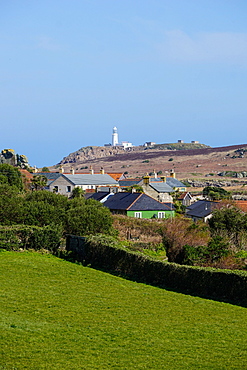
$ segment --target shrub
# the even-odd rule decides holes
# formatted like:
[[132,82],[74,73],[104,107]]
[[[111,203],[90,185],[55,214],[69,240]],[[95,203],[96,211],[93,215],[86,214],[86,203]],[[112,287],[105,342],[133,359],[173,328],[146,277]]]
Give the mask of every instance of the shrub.
[[30,249],[38,250],[43,249],[47,249],[54,252],[57,251],[60,244],[62,234],[62,230],[60,227],[53,225],[43,227],[43,228],[35,226],[16,225],[14,226],[0,226],[0,248],[8,250]]

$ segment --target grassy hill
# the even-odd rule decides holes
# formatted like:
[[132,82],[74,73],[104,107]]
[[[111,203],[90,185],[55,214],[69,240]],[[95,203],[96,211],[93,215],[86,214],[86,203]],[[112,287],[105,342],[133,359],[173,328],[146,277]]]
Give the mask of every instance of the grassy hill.
[[184,295],[129,281],[95,270],[58,259],[54,256],[28,252],[19,253],[13,252],[0,252],[1,283],[0,302],[0,328],[1,337],[0,348],[1,352],[0,369],[38,369],[162,369],[245,369],[247,360],[246,341],[247,337],[246,326],[247,312],[245,308]]

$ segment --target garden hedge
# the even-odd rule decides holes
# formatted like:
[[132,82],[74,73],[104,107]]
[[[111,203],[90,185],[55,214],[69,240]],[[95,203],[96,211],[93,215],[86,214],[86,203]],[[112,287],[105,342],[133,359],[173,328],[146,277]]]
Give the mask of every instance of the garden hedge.
[[38,226],[15,225],[13,226],[0,226],[0,248],[8,250],[20,250],[20,248],[25,249],[32,249],[36,250],[43,249],[47,249],[54,252],[57,250],[60,244],[62,232],[59,227],[51,226],[38,227]]
[[131,252],[117,246],[117,243],[105,237],[91,237],[85,238],[71,235],[67,235],[66,250],[72,254],[73,259],[86,265],[119,275],[132,280],[172,290],[179,292],[241,305],[247,308],[247,271],[220,270],[218,269],[179,265],[174,263],[162,262],[134,252]]

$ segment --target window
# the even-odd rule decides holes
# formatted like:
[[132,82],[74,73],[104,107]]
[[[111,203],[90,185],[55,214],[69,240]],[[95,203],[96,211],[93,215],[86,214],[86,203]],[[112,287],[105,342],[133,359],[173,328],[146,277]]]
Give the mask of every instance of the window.
[[142,212],[135,212],[135,218],[142,218]]
[[56,193],[58,192],[58,186],[54,186],[53,188],[53,192]]
[[165,213],[163,212],[158,212],[158,218],[165,218]]
[[67,186],[66,190],[67,192],[71,192],[71,186]]

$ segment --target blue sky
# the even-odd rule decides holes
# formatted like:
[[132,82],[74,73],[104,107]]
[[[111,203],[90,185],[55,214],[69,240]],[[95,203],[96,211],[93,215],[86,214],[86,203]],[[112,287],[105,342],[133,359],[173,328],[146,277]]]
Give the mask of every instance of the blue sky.
[[158,143],[176,142],[179,138],[189,143],[193,139],[212,146],[217,146],[246,143],[247,101],[247,0],[68,0],[9,0],[0,2],[0,120],[1,124],[0,149],[11,148],[19,154],[26,154],[31,164],[40,167],[56,164],[65,156],[84,146],[103,145],[110,142],[113,126],[117,126],[120,141],[127,140],[138,146],[148,140]]

